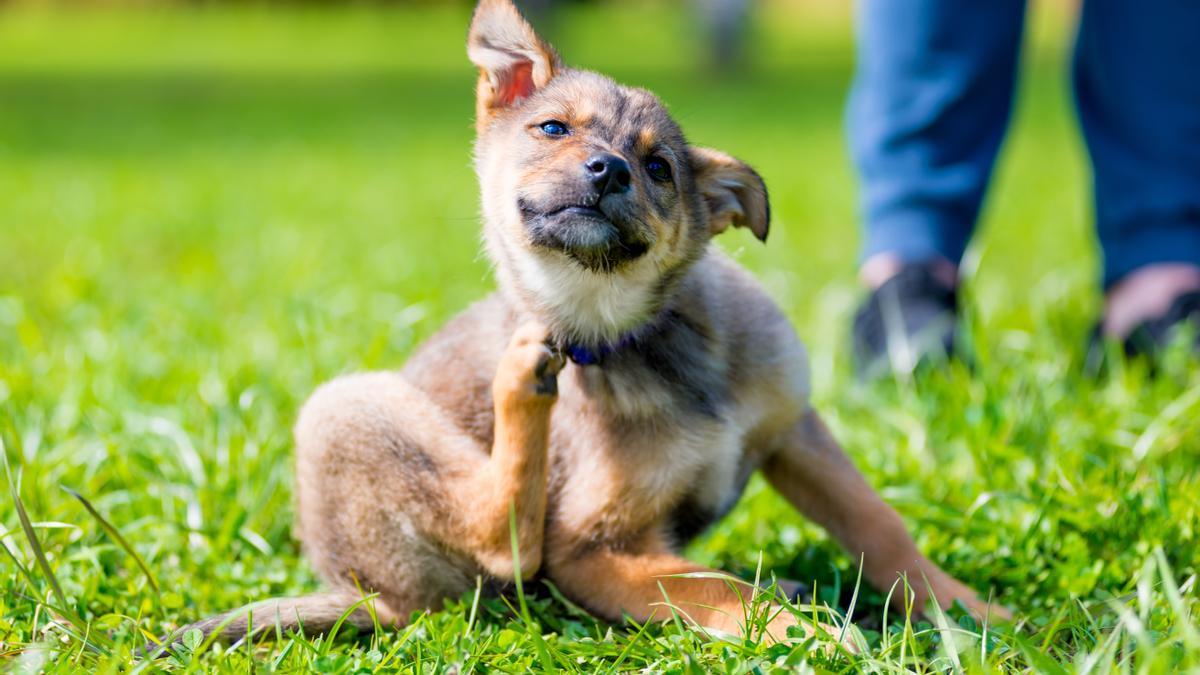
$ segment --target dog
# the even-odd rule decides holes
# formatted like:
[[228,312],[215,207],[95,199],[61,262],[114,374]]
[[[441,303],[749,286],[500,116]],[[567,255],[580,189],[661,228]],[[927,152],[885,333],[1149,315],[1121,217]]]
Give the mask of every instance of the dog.
[[[709,242],[730,226],[746,228],[762,241],[768,236],[769,206],[764,181],[747,164],[719,151],[691,145],[655,95],[591,72],[569,68],[508,0],[481,0],[472,15],[467,55],[478,68],[475,165],[481,183],[485,242],[500,290],[464,311],[414,353],[401,371],[346,375],[320,387],[305,404],[296,422],[298,539],[330,590],[309,596],[268,601],[189,626],[233,640],[272,627],[322,634],[342,618],[362,628],[402,624],[414,611],[432,609],[475,588],[479,577],[495,584],[545,577],[574,602],[606,620],[671,620],[667,603],[697,627],[728,634],[747,634],[743,599],[735,587],[679,555],[680,548],[734,505],[752,473],[759,470],[784,498],[837,539],[875,587],[886,590],[906,578],[917,608],[961,602],[975,615],[1007,616],[920,554],[897,513],[869,487],[810,405],[807,353],[785,317],[755,281]],[[775,611],[766,624],[767,639],[784,640],[797,620],[792,612]]]

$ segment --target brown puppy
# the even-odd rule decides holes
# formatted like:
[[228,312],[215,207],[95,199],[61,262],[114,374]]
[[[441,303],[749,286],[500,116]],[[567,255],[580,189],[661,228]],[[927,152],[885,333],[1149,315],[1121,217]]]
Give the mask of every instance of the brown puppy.
[[[324,632],[367,591],[378,593],[373,610],[385,625],[474,589],[476,576],[502,582],[514,579],[509,510],[514,509],[522,577],[545,576],[576,602],[607,619],[667,619],[666,600],[702,627],[744,633],[742,600],[723,580],[678,576],[704,570],[676,554],[684,543],[732,506],[756,469],[798,509],[830,531],[854,559],[862,557],[866,579],[885,590],[904,575],[914,588],[918,608],[934,597],[945,606],[958,599],[981,616],[987,609],[972,591],[920,555],[897,514],[869,488],[809,405],[806,353],[787,321],[753,279],[708,243],[732,223],[766,239],[769,215],[765,186],[749,166],[723,153],[690,145],[655,96],[564,65],[507,0],[483,0],[475,12],[468,40],[469,58],[479,66],[476,165],[482,188],[486,242],[501,290],[465,311],[415,353],[402,371],[347,375],[321,387],[304,406],[296,426],[299,538],[331,592],[258,604],[250,627],[243,610],[196,624],[234,639],[268,625]],[[783,611],[767,627],[772,638],[783,639],[794,617]],[[369,627],[372,616],[360,606],[349,621]]]

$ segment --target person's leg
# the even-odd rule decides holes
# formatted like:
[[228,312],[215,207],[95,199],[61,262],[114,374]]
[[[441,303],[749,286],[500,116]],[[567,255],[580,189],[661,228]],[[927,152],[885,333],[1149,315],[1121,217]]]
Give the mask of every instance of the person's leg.
[[848,128],[853,156],[861,178],[861,206],[866,232],[862,259],[868,263],[881,254],[905,263],[942,258],[957,265],[976,220],[986,185],[1009,118],[1025,5],[1021,0],[860,0],[857,9],[857,68],[848,110]]
[[728,71],[738,66],[743,55],[743,51],[748,11],[748,0],[698,0],[697,4],[709,46],[712,67],[721,70]]
[[1079,115],[1094,167],[1095,214],[1098,237],[1104,254],[1104,284],[1109,296],[1104,331],[1113,337],[1123,337],[1139,324],[1165,315],[1179,296],[1200,289],[1200,72],[1195,64],[1200,63],[1200,3],[1190,0],[1155,0],[1138,4],[1119,0],[1087,0],[1081,17],[1073,74]]
[[859,276],[872,291],[854,317],[853,332],[855,359],[860,374],[870,377],[887,372],[908,372],[928,356],[953,353],[956,341],[957,267],[977,218],[985,189],[1009,118],[1025,9],[1024,0],[860,0],[857,7],[857,68],[847,114],[851,150],[861,178],[861,208],[866,233]]

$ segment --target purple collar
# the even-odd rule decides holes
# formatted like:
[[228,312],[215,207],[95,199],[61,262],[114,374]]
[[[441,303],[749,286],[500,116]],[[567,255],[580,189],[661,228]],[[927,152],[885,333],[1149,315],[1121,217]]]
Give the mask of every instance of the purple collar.
[[619,337],[616,341],[602,343],[594,346],[577,343],[566,343],[562,348],[563,353],[574,363],[581,366],[600,365],[607,356],[628,348],[634,345],[638,340],[659,329],[666,318],[674,314],[673,309],[661,309],[655,316]]
[[576,364],[582,366],[598,365],[609,355],[632,346],[639,338],[647,332],[650,327],[657,324],[657,319],[641,326],[627,333],[614,342],[606,342],[594,347],[576,343],[569,343],[563,346],[563,351],[570,360]]
[[563,349],[568,358],[576,364],[582,366],[597,365],[607,356],[633,342],[632,335],[623,336],[617,343],[604,343],[595,348],[591,348],[580,344],[566,344]]

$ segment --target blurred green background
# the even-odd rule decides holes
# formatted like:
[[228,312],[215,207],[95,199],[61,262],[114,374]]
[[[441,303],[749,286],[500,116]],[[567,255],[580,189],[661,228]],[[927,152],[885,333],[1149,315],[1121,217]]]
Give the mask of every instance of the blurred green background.
[[[310,591],[316,583],[291,540],[291,422],[301,401],[322,381],[351,370],[396,368],[419,341],[493,286],[479,240],[477,185],[470,166],[474,74],[465,56],[466,3],[387,6],[166,5],[94,8],[18,5],[0,7],[0,439],[65,593],[98,628],[136,637],[131,620],[151,633],[267,595]],[[1067,2],[1036,2],[1031,9],[1017,109],[966,270],[979,369],[955,368],[923,380],[863,389],[848,376],[846,321],[857,298],[855,188],[842,130],[842,110],[853,62],[849,3],[769,0],[753,4],[744,64],[717,72],[690,5],[676,2],[564,3],[543,27],[568,62],[659,92],[694,142],[730,151],[759,169],[770,189],[775,220],[766,247],[742,231],[723,235],[720,244],[761,278],[811,348],[817,401],[868,477],[910,518],[922,546],[953,572],[1018,609],[1039,648],[1064,661],[1099,646],[1117,622],[1102,611],[1109,599],[1133,589],[1141,565],[1160,547],[1181,575],[1194,574],[1200,513],[1195,445],[1195,368],[1152,381],[1137,371],[1101,384],[1081,378],[1073,365],[1098,307],[1086,168],[1065,81],[1073,12]],[[853,576],[855,564],[755,482],[748,502],[690,551],[697,559],[751,574],[761,550],[768,569],[836,585]],[[47,591],[7,571],[0,578],[0,645],[11,654],[40,639],[37,602]],[[165,587],[154,595],[127,557],[59,486],[79,488],[125,534]],[[1145,607],[1164,636],[1181,615],[1168,596],[1147,594]],[[0,500],[4,542],[30,566],[11,500]],[[1200,662],[1200,641],[1187,634],[1190,658]],[[463,606],[432,622],[463,621]]]
[[[129,311],[185,312],[163,300],[163,283],[226,318],[209,329],[274,341],[290,339],[278,325],[289,302],[334,314],[363,344],[337,353],[372,367],[402,358],[409,338],[371,336],[395,321],[396,307],[420,306],[428,319],[411,326],[421,336],[490,285],[477,242],[477,192],[470,167],[472,72],[462,47],[469,6],[454,4],[391,8],[196,8],[78,11],[15,9],[0,15],[0,223],[0,283],[18,293],[27,312],[50,311],[84,294],[120,299]],[[717,75],[688,4],[631,3],[563,4],[546,30],[571,64],[603,71],[623,82],[652,88],[667,102],[693,141],[731,151],[761,170],[771,191],[776,222],[766,248],[741,235],[722,243],[756,271],[782,301],[820,357],[841,356],[841,319],[856,292],[852,277],[858,236],[853,182],[840,123],[852,61],[849,9],[838,2],[766,2],[754,4],[745,68]],[[1095,265],[1088,223],[1087,180],[1064,78],[1069,29],[1061,3],[1037,3],[1014,128],[1000,165],[974,254],[979,264],[976,287],[986,320],[1021,330],[1034,327],[1024,298],[1052,304],[1089,294]]]

